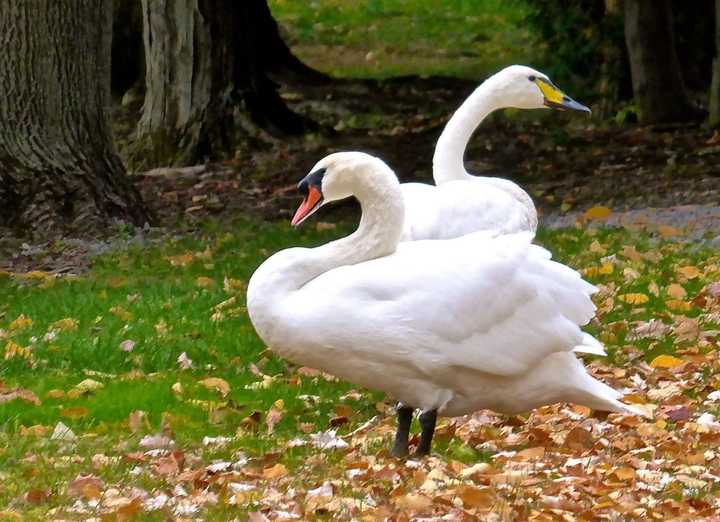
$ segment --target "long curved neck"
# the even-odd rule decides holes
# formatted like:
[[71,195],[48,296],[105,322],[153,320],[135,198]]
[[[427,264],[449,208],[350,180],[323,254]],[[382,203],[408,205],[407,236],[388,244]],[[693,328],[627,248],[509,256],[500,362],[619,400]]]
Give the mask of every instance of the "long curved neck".
[[253,275],[248,286],[248,310],[259,333],[264,329],[269,336],[275,328],[272,323],[277,319],[276,307],[286,297],[319,276],[335,268],[354,264],[391,254],[396,250],[403,230],[405,210],[397,178],[389,168],[383,164],[377,170],[367,173],[351,173],[348,177],[354,177],[353,195],[359,200],[362,210],[362,216],[357,230],[351,235],[315,248],[293,248],[279,252],[263,263]]
[[433,159],[433,176],[436,186],[452,180],[464,179],[469,176],[464,167],[464,152],[474,131],[485,118],[492,112],[502,107],[492,76],[477,88],[456,111],[446,125],[437,142]]
[[400,240],[403,228],[405,209],[399,185],[394,175],[390,183],[364,184],[355,189],[354,194],[360,203],[362,216],[357,230],[348,236],[309,250],[306,256],[297,266],[303,269],[297,272],[296,289],[322,274],[337,267],[355,264],[391,254],[395,251]]

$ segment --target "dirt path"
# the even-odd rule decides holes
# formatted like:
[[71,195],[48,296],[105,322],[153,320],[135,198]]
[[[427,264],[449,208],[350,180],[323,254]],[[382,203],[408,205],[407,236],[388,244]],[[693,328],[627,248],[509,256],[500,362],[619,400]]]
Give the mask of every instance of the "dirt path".
[[565,214],[551,213],[542,217],[540,225],[546,227],[554,229],[574,226],[579,223],[588,226],[613,226],[631,229],[642,229],[666,238],[687,241],[703,242],[720,248],[720,206],[716,204],[701,204],[697,205],[685,205],[662,208],[645,208],[611,213],[607,218],[597,219],[588,219],[584,212],[569,212]]

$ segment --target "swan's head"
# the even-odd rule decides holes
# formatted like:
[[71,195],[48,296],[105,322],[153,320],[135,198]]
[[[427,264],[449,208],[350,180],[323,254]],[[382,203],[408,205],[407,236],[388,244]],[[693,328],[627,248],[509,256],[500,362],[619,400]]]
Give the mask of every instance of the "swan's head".
[[291,221],[292,226],[297,226],[326,203],[343,199],[356,195],[362,190],[364,185],[384,182],[379,178],[387,178],[397,184],[397,179],[394,173],[381,159],[362,152],[340,152],[331,154],[320,160],[298,184],[298,189],[303,198],[302,202]]
[[497,73],[487,80],[493,85],[495,93],[501,96],[505,106],[514,107],[524,109],[547,108],[559,110],[570,110],[591,113],[589,108],[575,101],[565,94],[544,74],[527,66],[517,65],[512,65]]

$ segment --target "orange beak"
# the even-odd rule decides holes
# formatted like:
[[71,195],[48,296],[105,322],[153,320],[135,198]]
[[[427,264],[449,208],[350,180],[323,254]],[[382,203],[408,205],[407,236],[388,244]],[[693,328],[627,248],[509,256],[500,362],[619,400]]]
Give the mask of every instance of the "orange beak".
[[298,226],[317,209],[322,201],[322,194],[317,188],[310,186],[307,195],[302,202],[291,221],[291,226]]

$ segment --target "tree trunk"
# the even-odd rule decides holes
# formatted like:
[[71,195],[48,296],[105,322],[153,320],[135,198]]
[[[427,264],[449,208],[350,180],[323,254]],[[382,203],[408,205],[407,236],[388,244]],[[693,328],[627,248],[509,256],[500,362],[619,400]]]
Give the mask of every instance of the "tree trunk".
[[55,233],[74,233],[102,229],[115,219],[143,224],[148,217],[138,194],[127,177],[112,144],[106,111],[109,102],[111,25],[111,0],[0,0],[0,39],[3,57],[0,61],[0,207],[0,226],[12,227],[24,232]]
[[720,125],[720,0],[715,0],[715,57],[713,63],[713,70],[711,87],[709,99],[710,111],[709,120],[711,125],[716,127]]
[[645,123],[653,123],[694,120],[698,118],[698,111],[691,103],[684,86],[679,62],[674,45],[670,5],[669,0],[625,0],[625,34],[631,68],[634,96],[640,112],[640,120]]
[[289,110],[277,92],[277,85],[268,78],[267,72],[284,72],[322,81],[324,76],[301,64],[290,52],[282,41],[265,0],[142,0],[146,67],[146,93],[142,117],[138,125],[131,161],[135,167],[190,164],[228,152],[234,140],[233,110],[241,102],[254,122],[270,132],[282,134],[300,134],[313,124]]

